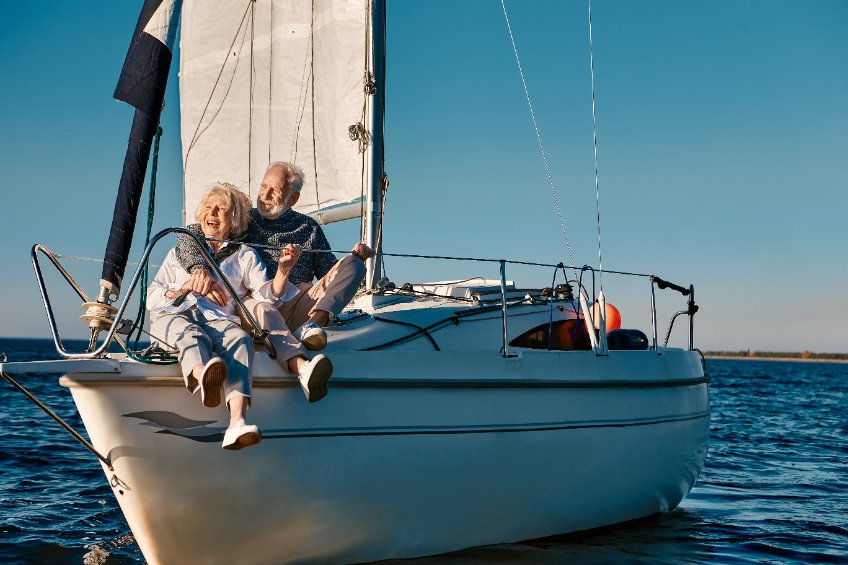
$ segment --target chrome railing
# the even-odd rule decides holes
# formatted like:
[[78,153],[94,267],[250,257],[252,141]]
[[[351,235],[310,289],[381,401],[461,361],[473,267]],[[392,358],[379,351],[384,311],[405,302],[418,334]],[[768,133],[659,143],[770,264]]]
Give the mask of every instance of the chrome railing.
[[31,254],[34,269],[53,338],[58,353],[67,359],[86,359],[103,357],[122,322],[122,317],[137,286],[145,266],[154,247],[165,236],[173,233],[189,235],[200,249],[207,264],[216,275],[234,300],[237,307],[244,317],[253,327],[254,338],[263,340],[273,357],[277,354],[268,337],[267,330],[262,329],[250,313],[212,256],[198,237],[188,230],[181,228],[166,228],[155,235],[146,247],[131,280],[129,287],[114,315],[114,319],[101,345],[91,351],[83,353],[74,353],[66,351],[62,344],[51,303],[47,292],[38,258],[38,252],[45,254],[82,299],[88,301],[84,293],[68,272],[64,269],[50,250],[40,244],[34,245]]
[[[456,257],[437,255],[405,254],[389,253],[383,252],[383,257],[394,257],[498,263],[500,268],[500,307],[502,319],[503,339],[502,356],[511,357],[509,350],[507,301],[506,268],[508,264],[554,268],[555,272],[560,269],[570,269],[581,273],[578,283],[578,293],[584,290],[582,282],[582,273],[586,271],[592,271],[594,277],[595,269],[586,265],[581,268],[565,266],[561,263],[557,264],[552,264],[512,260],[468,257]],[[673,316],[670,322],[664,347],[667,346],[668,340],[675,321],[679,315],[688,314],[689,318],[689,339],[688,350],[694,350],[694,314],[699,310],[694,301],[694,286],[690,285],[688,289],[664,280],[654,275],[610,270],[604,270],[603,273],[647,278],[651,281],[651,316],[652,350],[659,351],[657,334],[658,330],[657,325],[656,288],[664,289],[668,288],[679,292],[684,296],[689,298],[687,310],[679,312]],[[596,303],[593,291],[592,296],[592,304]],[[550,300],[554,301],[553,288]],[[379,288],[371,290],[380,292]],[[596,347],[596,351],[601,351]]]
[[[122,299],[105,338],[99,347],[85,353],[72,353],[65,350],[62,344],[52,307],[47,293],[38,259],[38,252],[45,254],[83,300],[88,302],[88,298],[79,286],[61,265],[51,251],[37,243],[32,250],[32,260],[54,341],[58,352],[65,358],[96,358],[104,356],[109,344],[113,338],[121,339],[116,333],[122,322],[122,317],[137,286],[146,263],[154,247],[165,236],[173,233],[188,235],[196,243],[210,269],[215,273],[235,302],[244,319],[252,325],[254,339],[262,339],[273,357],[276,353],[268,337],[268,332],[260,327],[248,310],[201,240],[191,232],[182,228],[168,228],[157,233],[146,247],[131,280],[129,290]],[[383,253],[384,257],[397,257],[498,263],[500,268],[500,307],[502,319],[503,346],[501,355],[511,357],[509,350],[507,281],[506,272],[507,264],[553,268],[559,270],[572,269],[581,273],[578,283],[577,293],[585,291],[582,281],[582,272],[592,271],[594,277],[595,270],[587,266],[580,268],[554,264],[499,259]],[[659,352],[657,319],[656,288],[676,290],[689,299],[687,309],[675,313],[670,322],[663,347],[667,346],[670,335],[677,317],[684,314],[689,315],[689,350],[694,350],[694,314],[699,310],[694,300],[694,286],[690,285],[688,289],[664,280],[654,275],[606,270],[602,273],[650,278],[651,285],[650,305],[651,317],[652,350]],[[556,300],[552,288],[551,303]],[[592,304],[596,303],[593,289]],[[596,352],[603,355],[596,346]],[[591,314],[585,311],[584,316]]]

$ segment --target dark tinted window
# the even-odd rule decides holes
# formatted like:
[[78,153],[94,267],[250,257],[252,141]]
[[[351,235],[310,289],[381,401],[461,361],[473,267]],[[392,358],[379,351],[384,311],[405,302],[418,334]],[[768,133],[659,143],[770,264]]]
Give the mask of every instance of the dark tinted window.
[[551,328],[547,323],[531,329],[521,335],[510,342],[510,346],[534,349],[549,349],[549,327],[550,331],[550,350],[591,350],[591,345],[584,320],[572,320],[554,321]]

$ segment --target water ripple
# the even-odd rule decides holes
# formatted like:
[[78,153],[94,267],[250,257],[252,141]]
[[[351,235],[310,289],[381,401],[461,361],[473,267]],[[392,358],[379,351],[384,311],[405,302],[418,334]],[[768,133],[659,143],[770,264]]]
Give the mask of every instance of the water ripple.
[[[720,563],[848,563],[848,364],[707,360],[713,414],[709,458],[697,484],[679,508],[665,514],[607,528],[515,544],[482,547],[434,557],[404,561],[424,565],[455,563],[600,564],[624,562],[637,564]],[[0,452],[0,562],[102,565],[140,563],[144,562],[97,461],[21,395],[0,382],[4,401],[3,414],[4,428]],[[55,376],[34,375],[20,379],[61,416],[81,430],[82,425],[67,391],[59,386]],[[56,355],[49,340],[0,340],[0,351],[6,351],[13,360],[38,360]]]

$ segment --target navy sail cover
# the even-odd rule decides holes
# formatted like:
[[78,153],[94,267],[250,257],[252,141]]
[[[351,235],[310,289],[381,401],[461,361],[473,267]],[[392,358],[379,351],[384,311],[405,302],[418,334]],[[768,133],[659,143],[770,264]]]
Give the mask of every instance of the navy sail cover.
[[118,296],[127,262],[152,141],[157,129],[173,54],[182,0],[145,0],[114,95],[116,99],[132,105],[136,110],[115,205],[112,224],[104,258],[104,264],[101,277],[101,286]]
[[163,100],[175,42],[181,4],[181,0],[147,0],[144,5],[113,97],[127,103],[151,117],[158,116]]

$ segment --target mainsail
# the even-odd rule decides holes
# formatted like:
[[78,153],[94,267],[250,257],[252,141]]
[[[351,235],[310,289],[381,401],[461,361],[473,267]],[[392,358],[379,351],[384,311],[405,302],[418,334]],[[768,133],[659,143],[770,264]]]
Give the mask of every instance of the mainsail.
[[232,182],[255,199],[266,166],[273,161],[292,161],[302,167],[307,177],[296,210],[321,216],[323,223],[359,216],[370,172],[368,149],[370,145],[369,72],[369,2],[365,0],[187,0],[184,7],[181,40],[180,100],[184,167],[184,217],[189,224],[202,194],[216,181]]

